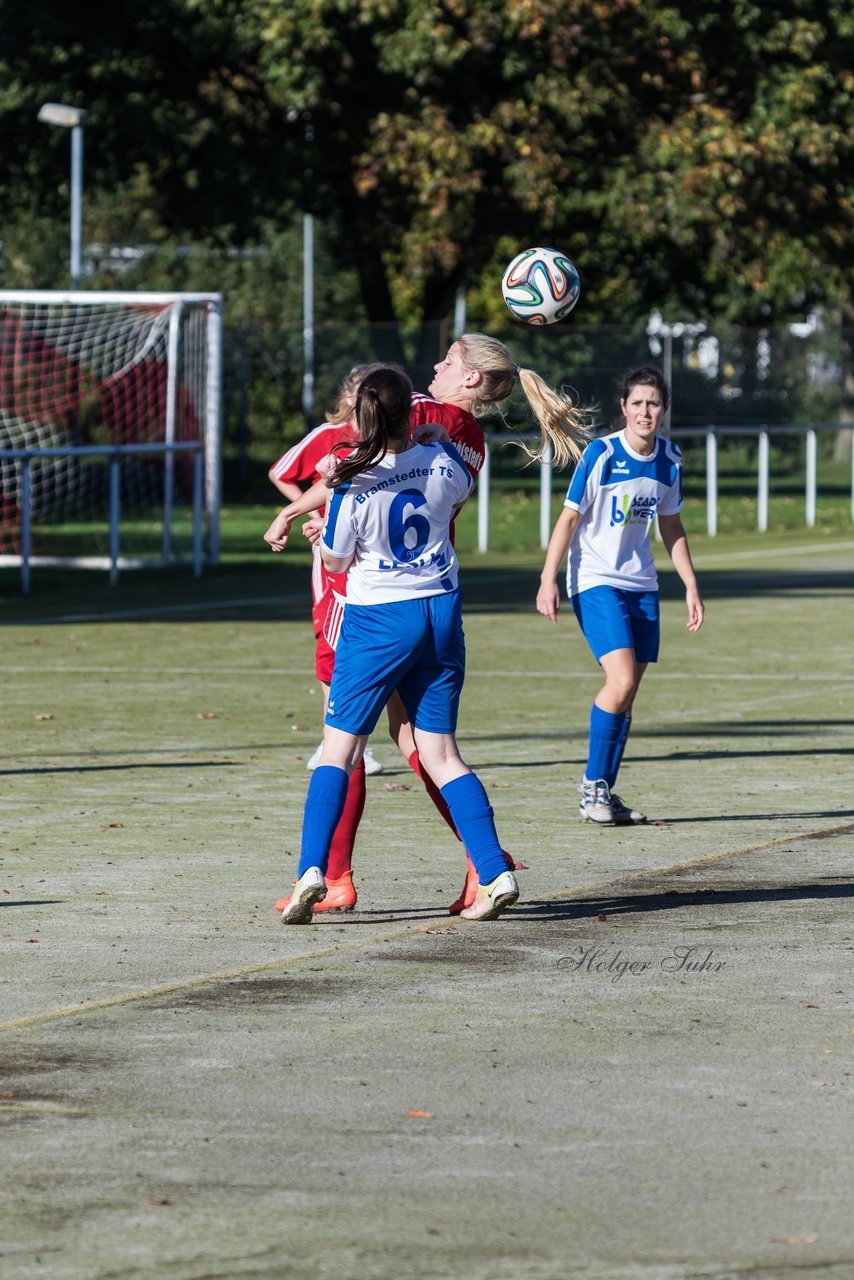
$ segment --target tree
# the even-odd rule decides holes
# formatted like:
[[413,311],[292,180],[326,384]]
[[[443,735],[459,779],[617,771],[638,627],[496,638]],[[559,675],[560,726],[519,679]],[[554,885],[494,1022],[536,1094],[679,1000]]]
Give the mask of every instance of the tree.
[[234,246],[258,243],[271,223],[289,224],[304,207],[313,210],[334,242],[339,269],[356,273],[366,316],[371,322],[444,320],[459,284],[467,283],[484,325],[506,318],[497,285],[505,261],[527,243],[553,243],[569,252],[583,272],[583,316],[590,323],[633,321],[655,308],[687,319],[715,315],[740,323],[772,323],[819,305],[851,321],[850,254],[854,21],[844,0],[730,0],[353,0],[94,0],[82,17],[58,0],[7,0],[0,16],[1,133],[8,182],[0,203],[4,224],[66,211],[66,139],[34,122],[38,103],[51,97],[87,106],[88,238],[165,241],[171,237]]
[[578,260],[586,281],[586,318],[616,321],[660,305],[752,323],[797,314],[818,302],[839,309],[850,300],[852,28],[848,5],[789,0],[775,4],[577,0],[570,6],[550,0],[418,0],[310,1],[254,0],[243,19],[264,29],[259,68],[272,97],[310,115],[314,130],[312,200],[341,227],[342,250],[353,255],[369,316],[377,320],[416,301],[426,319],[446,315],[456,285],[487,271],[492,282],[504,259],[526,242],[557,242]]

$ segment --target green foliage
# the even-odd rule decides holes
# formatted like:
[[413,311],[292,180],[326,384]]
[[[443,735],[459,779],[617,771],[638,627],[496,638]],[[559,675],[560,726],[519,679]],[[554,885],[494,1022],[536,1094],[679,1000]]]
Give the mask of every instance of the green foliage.
[[[316,414],[331,403],[345,368],[367,358],[405,359],[422,387],[444,342],[457,287],[467,286],[468,326],[505,337],[517,359],[601,406],[603,422],[614,420],[616,378],[630,363],[661,355],[644,333],[652,308],[669,320],[705,320],[706,332],[674,348],[675,416],[685,423],[823,420],[852,411],[839,392],[854,363],[851,336],[839,338],[838,323],[854,324],[850,268],[854,21],[842,0],[781,0],[773,5],[670,0],[405,0],[121,0],[76,10],[59,0],[7,0],[0,11],[0,132],[5,180],[0,196],[0,282],[7,287],[64,287],[67,283],[68,131],[36,122],[39,104],[51,99],[86,107],[84,228],[91,287],[220,290],[226,296],[226,417],[245,470],[250,442],[273,450],[302,431],[302,213],[316,217]],[[504,266],[522,245],[553,243],[569,252],[582,271],[583,297],[568,322],[542,332],[511,320],[497,288]],[[795,341],[784,326],[818,308],[829,330]],[[510,403],[505,420],[515,430],[527,424],[524,405]],[[116,259],[116,246],[142,250],[134,260]]]
[[[832,315],[851,309],[849,250],[854,214],[850,188],[854,41],[849,7],[840,0],[781,0],[773,5],[647,0],[576,0],[570,8],[553,0],[243,0],[92,3],[81,13],[56,0],[8,0],[0,16],[0,135],[7,177],[0,205],[6,247],[5,282],[44,281],[49,267],[34,218],[66,216],[68,175],[66,131],[36,123],[38,104],[50,98],[86,106],[87,241],[255,246],[311,207],[334,240],[340,271],[357,280],[364,314],[372,322],[444,321],[458,285],[468,282],[484,328],[497,324],[502,309],[496,285],[505,261],[525,243],[559,243],[582,268],[585,323],[630,323],[654,306],[665,314],[767,324],[821,305]],[[34,240],[30,259],[20,249],[27,225]]]

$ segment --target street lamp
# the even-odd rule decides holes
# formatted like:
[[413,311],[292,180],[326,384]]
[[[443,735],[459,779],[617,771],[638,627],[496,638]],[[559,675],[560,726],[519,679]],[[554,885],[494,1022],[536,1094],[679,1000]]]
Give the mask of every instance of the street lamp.
[[77,107],[55,103],[46,103],[38,111],[38,121],[71,129],[71,180],[70,203],[71,207],[70,258],[71,287],[74,291],[80,288],[82,248],[83,141],[83,126],[89,112]]
[[[311,425],[314,415],[315,365],[314,271],[315,252],[314,235],[314,217],[308,208],[309,202],[308,189],[313,177],[311,168],[305,168],[303,176],[304,180],[303,201],[304,208],[303,219],[303,374],[302,407],[307,425]],[[292,107],[287,110],[286,117],[289,123],[296,123],[301,117],[304,125],[304,140],[307,145],[307,154],[310,155],[315,138],[313,123],[310,114]]]

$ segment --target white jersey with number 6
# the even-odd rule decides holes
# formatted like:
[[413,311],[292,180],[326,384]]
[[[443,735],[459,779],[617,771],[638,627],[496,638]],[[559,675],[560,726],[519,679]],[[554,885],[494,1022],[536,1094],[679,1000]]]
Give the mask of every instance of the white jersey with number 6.
[[455,508],[469,496],[474,479],[462,458],[451,443],[442,443],[414,445],[401,454],[391,454],[334,491],[329,503],[322,541],[327,550],[338,558],[356,554],[347,579],[347,604],[366,605],[406,600],[418,595],[444,594],[457,588],[457,562],[448,532]]

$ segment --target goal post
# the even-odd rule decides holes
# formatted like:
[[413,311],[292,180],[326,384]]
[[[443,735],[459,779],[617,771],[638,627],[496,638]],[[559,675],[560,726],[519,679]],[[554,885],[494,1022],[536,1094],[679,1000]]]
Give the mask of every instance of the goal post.
[[[0,565],[52,563],[90,567],[101,559],[114,578],[117,568],[192,563],[198,572],[200,545],[207,564],[218,562],[222,475],[222,296],[216,293],[0,291]],[[26,472],[27,502],[22,501]],[[199,496],[199,465],[203,479]]]

